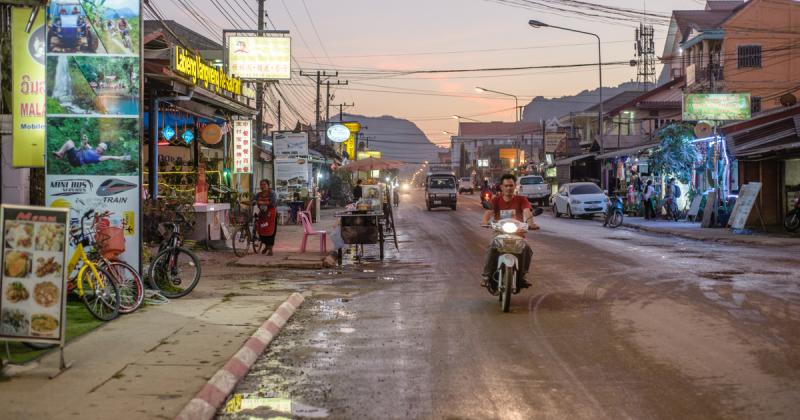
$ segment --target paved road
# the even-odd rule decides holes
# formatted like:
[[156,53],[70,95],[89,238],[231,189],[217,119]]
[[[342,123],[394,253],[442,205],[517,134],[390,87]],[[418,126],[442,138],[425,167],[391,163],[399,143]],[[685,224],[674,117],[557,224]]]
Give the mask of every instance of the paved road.
[[515,419],[548,418],[795,418],[800,409],[800,324],[799,248],[733,247],[603,228],[595,221],[556,219],[547,214],[537,218],[542,230],[528,236],[535,253],[531,279],[535,286],[512,299],[512,313],[502,314],[498,302],[477,284],[490,232],[477,227],[482,210],[475,197],[462,197],[458,210],[425,211],[420,192],[404,195],[399,213],[400,253],[390,253],[386,262],[369,261],[292,283],[292,287],[312,289],[315,297],[303,307],[238,388],[233,406],[242,408],[231,418],[266,417],[284,413],[291,400],[295,416],[342,418],[492,418]]

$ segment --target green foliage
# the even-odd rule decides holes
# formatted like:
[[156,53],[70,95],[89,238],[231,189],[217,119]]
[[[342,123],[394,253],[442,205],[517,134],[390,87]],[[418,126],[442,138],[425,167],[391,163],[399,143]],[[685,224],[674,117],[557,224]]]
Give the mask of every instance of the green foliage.
[[693,131],[690,125],[679,123],[669,125],[660,131],[658,135],[661,140],[661,144],[651,155],[649,159],[650,163],[651,172],[664,176],[673,176],[682,183],[689,183],[693,167],[698,158],[696,147],[690,142],[694,137]]
[[58,100],[52,97],[47,97],[46,100],[47,114],[64,114],[70,112],[62,106]]
[[[48,120],[48,140],[47,144],[48,164],[48,174],[83,175],[137,175],[139,171],[139,158],[140,152],[138,119],[76,118],[56,118]],[[88,164],[77,167],[71,166],[67,159],[59,159],[53,155],[67,140],[71,140],[80,148],[81,134],[87,134],[90,147],[95,147],[101,142],[106,142],[109,148],[104,155],[111,156],[117,156],[130,155],[131,160],[127,161],[108,160],[94,164]]]
[[73,103],[83,109],[90,110],[95,109],[96,95],[94,91],[88,83],[82,72],[77,68],[70,66],[69,70],[72,81],[72,87]]

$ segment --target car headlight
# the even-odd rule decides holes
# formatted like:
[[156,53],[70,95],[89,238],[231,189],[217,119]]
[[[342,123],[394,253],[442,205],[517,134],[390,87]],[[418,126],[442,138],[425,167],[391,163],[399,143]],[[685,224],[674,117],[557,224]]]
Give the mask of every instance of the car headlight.
[[449,194],[450,198],[455,198],[456,196],[456,194],[450,194],[450,196]]
[[576,204],[575,205],[581,204],[581,201],[577,199],[574,198],[570,200],[571,205],[572,204]]
[[501,228],[504,232],[509,234],[514,233],[518,230],[517,229],[516,224],[509,222],[502,224]]

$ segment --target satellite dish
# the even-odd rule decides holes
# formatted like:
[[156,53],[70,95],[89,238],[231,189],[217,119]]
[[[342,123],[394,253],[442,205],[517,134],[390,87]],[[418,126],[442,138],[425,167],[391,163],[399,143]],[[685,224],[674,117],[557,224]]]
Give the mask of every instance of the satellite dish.
[[703,138],[710,137],[713,133],[713,128],[709,123],[705,122],[700,122],[695,125],[694,132],[696,138]]
[[781,105],[786,107],[793,106],[798,103],[797,102],[797,97],[791,93],[783,94],[780,98],[780,103]]

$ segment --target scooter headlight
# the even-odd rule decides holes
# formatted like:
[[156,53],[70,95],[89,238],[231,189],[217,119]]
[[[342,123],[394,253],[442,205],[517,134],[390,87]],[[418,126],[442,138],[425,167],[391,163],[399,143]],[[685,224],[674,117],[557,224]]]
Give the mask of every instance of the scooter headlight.
[[518,230],[516,224],[509,222],[505,223],[501,226],[502,231],[509,234],[514,233]]

